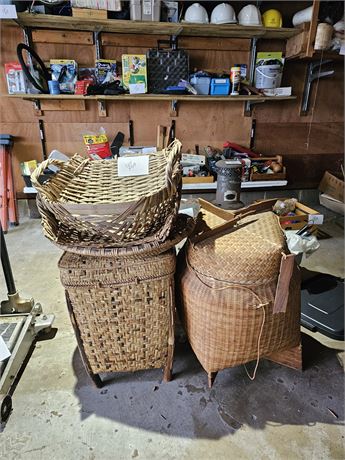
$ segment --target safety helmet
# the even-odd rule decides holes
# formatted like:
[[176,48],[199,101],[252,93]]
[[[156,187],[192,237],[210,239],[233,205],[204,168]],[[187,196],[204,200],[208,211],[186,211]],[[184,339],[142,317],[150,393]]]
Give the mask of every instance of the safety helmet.
[[185,20],[186,22],[195,23],[209,23],[209,20],[208,15],[206,10],[203,6],[198,3],[193,3],[186,11],[185,16]]
[[262,25],[261,19],[261,15],[259,9],[254,5],[248,5],[244,7],[243,7],[239,13],[238,16],[239,25],[258,26]]
[[269,9],[262,15],[263,25],[266,27],[278,28],[282,27],[282,16],[280,12],[278,10],[274,9]]
[[211,23],[216,24],[228,24],[237,23],[235,12],[232,6],[228,4],[223,3],[218,5],[213,9],[211,16]]

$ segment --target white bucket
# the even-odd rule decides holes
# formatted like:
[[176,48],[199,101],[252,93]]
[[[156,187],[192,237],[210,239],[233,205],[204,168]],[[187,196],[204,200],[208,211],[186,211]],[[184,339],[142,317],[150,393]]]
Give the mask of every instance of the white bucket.
[[272,64],[270,65],[265,65],[257,66],[255,70],[255,87],[259,89],[270,89],[280,87],[282,78],[282,66],[278,64]]

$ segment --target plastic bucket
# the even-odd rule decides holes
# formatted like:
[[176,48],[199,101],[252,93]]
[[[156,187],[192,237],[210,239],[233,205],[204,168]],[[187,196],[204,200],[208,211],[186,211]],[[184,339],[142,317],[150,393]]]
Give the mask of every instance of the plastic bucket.
[[282,66],[278,64],[272,64],[266,65],[257,66],[255,70],[255,87],[259,89],[270,89],[279,87],[281,85],[282,73]]

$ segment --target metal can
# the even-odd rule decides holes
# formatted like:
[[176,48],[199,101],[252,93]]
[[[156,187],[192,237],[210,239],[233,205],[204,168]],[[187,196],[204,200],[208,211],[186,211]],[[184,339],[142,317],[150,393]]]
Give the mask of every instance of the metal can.
[[232,67],[230,73],[230,80],[232,85],[231,88],[231,95],[239,95],[239,91],[241,78],[241,67],[236,65],[237,66]]

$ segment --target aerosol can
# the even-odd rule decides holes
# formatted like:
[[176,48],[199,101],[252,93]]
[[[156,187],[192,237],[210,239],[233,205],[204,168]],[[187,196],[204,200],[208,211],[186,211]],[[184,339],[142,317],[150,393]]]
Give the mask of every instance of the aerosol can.
[[240,84],[241,78],[241,67],[236,65],[237,66],[232,67],[230,72],[231,90],[231,95],[239,95]]

